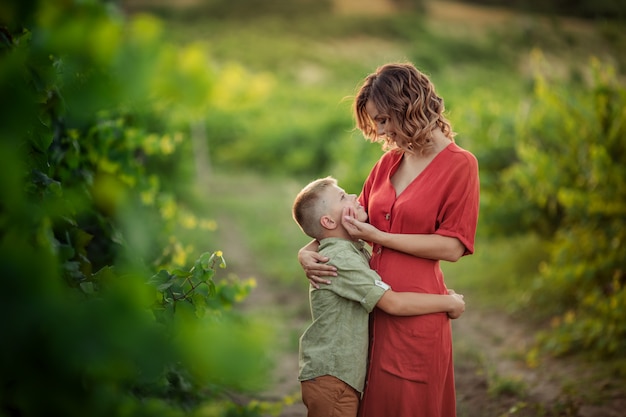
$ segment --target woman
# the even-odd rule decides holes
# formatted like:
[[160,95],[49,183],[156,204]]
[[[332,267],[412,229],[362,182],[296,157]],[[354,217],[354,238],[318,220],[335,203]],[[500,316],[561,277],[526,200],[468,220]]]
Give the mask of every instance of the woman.
[[[369,215],[369,224],[345,216],[344,222],[351,235],[371,243],[373,252],[370,265],[394,290],[441,294],[447,293],[439,261],[456,261],[464,255],[473,253],[479,201],[478,165],[474,155],[454,144],[454,133],[444,114],[444,104],[430,80],[410,63],[384,65],[366,78],[355,99],[354,110],[357,126],[369,140],[382,142],[386,151],[370,172],[359,198]],[[360,417],[451,417],[456,415],[451,329],[449,319],[444,313],[413,317],[395,317],[375,308],[372,323],[368,379],[359,413]],[[299,260],[312,283],[329,281],[322,277],[333,275],[333,267],[324,263],[329,260],[316,254],[317,242],[312,242],[299,252]]]

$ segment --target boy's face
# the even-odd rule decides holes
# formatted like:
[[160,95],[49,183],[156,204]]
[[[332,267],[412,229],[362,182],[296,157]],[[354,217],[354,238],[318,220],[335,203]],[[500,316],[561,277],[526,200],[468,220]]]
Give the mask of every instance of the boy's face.
[[342,214],[345,208],[351,209],[351,211],[356,219],[362,222],[367,221],[368,216],[364,209],[359,202],[355,194],[348,194],[341,188],[335,185],[327,189],[325,197],[327,200],[330,213],[334,220],[341,224]]

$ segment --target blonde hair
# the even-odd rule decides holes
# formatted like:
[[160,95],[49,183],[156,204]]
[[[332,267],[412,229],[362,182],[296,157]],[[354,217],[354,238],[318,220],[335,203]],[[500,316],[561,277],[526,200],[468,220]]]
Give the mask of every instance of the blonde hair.
[[445,136],[454,141],[455,135],[448,120],[444,116],[445,107],[443,99],[436,93],[434,85],[426,75],[417,70],[412,63],[392,63],[381,66],[373,73],[366,77],[355,98],[353,108],[357,126],[362,132],[366,138],[373,142],[382,142],[384,150],[398,147],[393,139],[386,137],[382,138],[378,135],[376,124],[369,116],[366,110],[367,101],[371,101],[379,112],[380,117],[385,117],[397,134],[419,152],[426,152],[432,145],[432,132],[437,128],[441,129]]
[[325,213],[326,208],[325,203],[322,197],[323,192],[330,186],[337,185],[336,179],[329,177],[318,179],[310,183],[301,190],[296,197],[292,209],[292,216],[303,232],[309,236],[316,239],[320,239],[322,235],[323,229],[320,223],[320,219]]

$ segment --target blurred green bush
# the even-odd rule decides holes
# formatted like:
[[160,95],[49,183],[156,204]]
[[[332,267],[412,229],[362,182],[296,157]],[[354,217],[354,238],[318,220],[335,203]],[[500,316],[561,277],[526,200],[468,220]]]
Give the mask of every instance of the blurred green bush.
[[550,242],[549,260],[541,264],[532,291],[532,304],[541,306],[541,315],[553,317],[551,330],[542,335],[542,342],[554,353],[566,353],[574,351],[586,351],[598,357],[623,356],[626,351],[626,324],[621,318],[626,310],[626,273],[624,266],[626,251],[626,88],[612,66],[591,58],[588,79],[567,81],[553,79],[550,67],[537,51],[534,95],[527,112],[520,117],[516,130],[516,155],[519,160],[504,171],[500,181],[499,212],[510,206],[517,207],[516,227],[535,231]]
[[[2,98],[0,129],[0,268],[3,272],[0,311],[5,318],[0,325],[0,413],[4,415],[124,416],[187,415],[210,408],[212,415],[257,415],[273,405],[235,403],[226,393],[262,390],[271,360],[266,348],[273,329],[234,313],[232,306],[246,297],[254,282],[220,278],[214,274],[224,262],[221,252],[198,254],[180,231],[191,227],[207,233],[216,229],[213,221],[198,216],[183,205],[195,181],[193,145],[189,136],[190,127],[217,102],[224,104],[235,98],[215,95],[222,75],[211,68],[209,56],[199,47],[177,48],[164,42],[161,22],[144,15],[128,20],[112,7],[96,1],[50,1],[30,3],[4,2],[0,44],[0,90]],[[191,268],[189,258],[199,256]]]

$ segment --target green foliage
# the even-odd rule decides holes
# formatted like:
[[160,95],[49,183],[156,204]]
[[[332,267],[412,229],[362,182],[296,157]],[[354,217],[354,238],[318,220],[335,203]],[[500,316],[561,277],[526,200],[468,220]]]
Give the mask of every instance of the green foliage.
[[[221,168],[250,168],[263,173],[317,176],[341,172],[344,183],[357,192],[373,163],[381,153],[380,146],[368,144],[354,128],[351,111],[351,98],[360,80],[384,61],[410,59],[434,77],[436,84],[444,90],[447,106],[460,114],[470,101],[479,113],[485,112],[485,102],[490,102],[489,108],[501,103],[498,116],[509,111],[510,97],[503,102],[502,95],[519,92],[507,74],[494,75],[495,70],[510,69],[514,60],[511,51],[502,47],[498,37],[488,37],[479,41],[437,33],[427,25],[423,14],[404,13],[390,16],[345,16],[329,15],[321,21],[313,17],[300,17],[292,20],[262,16],[244,26],[238,21],[218,21],[209,18],[201,24],[170,20],[167,25],[177,41],[184,42],[190,38],[207,39],[215,56],[225,63],[235,61],[261,72],[270,71],[273,77],[266,77],[266,101],[258,105],[240,105],[237,114],[214,112],[206,120],[207,131],[212,132],[209,142],[212,163]],[[483,130],[458,130],[475,136],[475,149],[480,149]],[[476,84],[495,85],[501,90],[490,95],[487,88],[476,89]],[[452,118],[462,127],[463,114]],[[451,60],[458,64],[457,70],[449,70]],[[491,68],[486,76],[482,67]]]
[[227,268],[221,250],[213,253],[203,253],[195,262],[193,267],[186,271],[179,268],[172,271],[162,270],[150,278],[149,283],[155,287],[160,294],[160,299],[155,306],[155,313],[160,322],[172,321],[177,309],[193,306],[194,314],[200,318],[204,317],[207,313],[231,309],[236,303],[245,299],[254,285],[254,281],[241,282],[237,281],[233,282],[223,281],[216,283],[214,279],[216,267]]
[[527,388],[521,378],[511,377],[504,377],[498,374],[494,371],[488,373],[488,392],[491,397],[508,396],[523,398],[526,394]]
[[[311,94],[299,98],[299,103],[291,108],[282,110],[281,117],[277,118],[266,113],[258,114],[251,114],[242,121],[238,121],[241,130],[237,132],[230,131],[228,135],[211,137],[211,145],[215,150],[211,157],[222,167],[249,169],[270,174],[317,175],[321,172],[328,172],[335,157],[336,144],[350,127],[348,117],[335,111],[336,103],[321,102],[319,95]],[[270,99],[286,100],[286,98],[271,94]],[[208,121],[209,125],[216,122]]]
[[180,166],[194,158],[185,130],[216,102],[226,106],[240,96],[219,96],[220,74],[210,68],[208,55],[198,47],[174,48],[163,42],[159,21],[142,15],[127,22],[114,9],[94,1],[41,3],[27,11],[13,3],[5,5],[13,20],[2,28],[0,78],[3,106],[0,119],[0,266],[4,274],[0,308],[5,319],[0,326],[0,410],[11,415],[120,416],[182,415],[194,410],[211,408],[213,415],[259,415],[259,405],[235,405],[226,394],[232,391],[260,390],[270,362],[265,350],[272,329],[233,313],[233,306],[247,295],[254,282],[216,279],[216,266],[226,267],[221,252],[201,254],[191,269],[185,270],[192,247],[181,242],[181,229],[215,230],[214,221],[197,217],[181,204],[188,189],[178,185],[193,178]]
[[520,121],[516,148],[519,161],[506,172],[502,181],[512,190],[523,195],[526,207],[525,216],[519,219],[521,226],[540,231],[551,241],[550,258],[540,269],[534,286],[533,301],[542,306],[542,311],[559,316],[553,322],[555,329],[543,336],[544,343],[554,354],[584,349],[600,356],[622,355],[625,350],[626,326],[620,318],[626,304],[624,285],[626,278],[622,263],[626,256],[626,144],[623,140],[626,136],[626,89],[619,81],[611,67],[592,60],[589,84],[561,85],[554,81],[548,81],[543,73],[537,72],[535,96],[527,116]]

